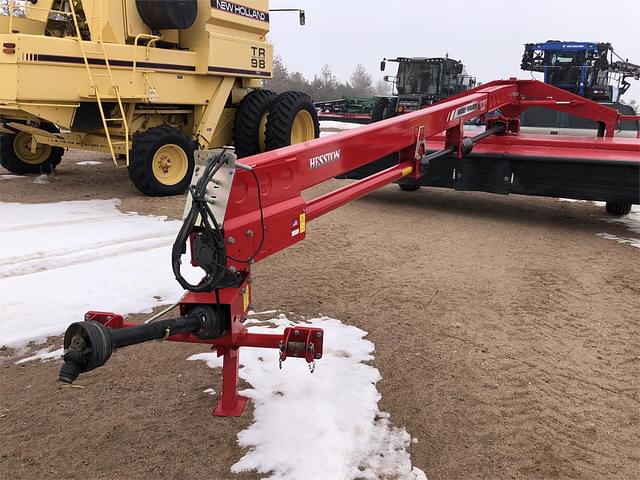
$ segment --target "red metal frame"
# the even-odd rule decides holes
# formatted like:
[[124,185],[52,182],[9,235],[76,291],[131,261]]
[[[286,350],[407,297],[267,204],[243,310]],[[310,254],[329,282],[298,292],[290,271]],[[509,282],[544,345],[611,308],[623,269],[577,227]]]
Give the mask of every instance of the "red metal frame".
[[[509,132],[505,135],[490,137],[478,144],[478,151],[515,154],[534,151],[545,155],[611,158],[640,163],[640,143],[635,140],[613,138],[614,127],[623,118],[615,110],[538,81],[528,80],[508,80],[491,82],[418,111],[342,133],[244,159],[244,163],[252,167],[260,182],[259,191],[251,172],[238,170],[232,186],[223,225],[227,251],[232,258],[250,258],[261,243],[261,215],[257,194],[261,192],[264,222],[264,237],[261,248],[253,260],[259,261],[303,240],[306,235],[306,223],[372,191],[407,176],[420,177],[422,157],[428,147],[454,147],[462,156],[463,126],[465,121],[500,109]],[[243,324],[250,304],[251,288],[250,265],[230,260],[226,268],[243,273],[241,286],[219,290],[222,307],[230,309],[231,329],[221,339],[201,340],[191,335],[175,335],[166,340],[210,344],[223,359],[223,381],[222,396],[214,415],[240,415],[247,399],[238,395],[238,349],[243,346],[280,349],[281,361],[289,355],[303,357],[310,362],[322,356],[322,332],[317,329],[295,327],[305,339],[306,348],[292,348],[292,330],[280,335],[249,334]],[[539,105],[604,123],[607,138],[583,139],[517,135],[519,114],[528,106]],[[301,195],[304,190],[395,152],[400,152],[400,164],[306,202]],[[181,301],[181,312],[186,313],[190,306],[199,304],[216,305],[214,293],[187,293]],[[114,314],[95,314],[95,318],[114,329],[129,326]],[[316,356],[308,355],[311,342]],[[637,121],[640,117],[624,118]]]

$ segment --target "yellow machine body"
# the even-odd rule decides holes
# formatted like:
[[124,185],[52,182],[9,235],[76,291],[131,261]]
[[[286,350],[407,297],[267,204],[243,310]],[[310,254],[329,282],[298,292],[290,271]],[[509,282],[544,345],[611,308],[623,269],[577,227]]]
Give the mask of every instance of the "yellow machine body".
[[[128,166],[133,136],[160,124],[181,129],[203,148],[214,148],[231,143],[233,120],[237,104],[250,89],[260,88],[264,79],[270,78],[273,60],[272,46],[265,40],[269,29],[268,0],[238,0],[234,2],[215,0],[197,0],[197,16],[193,25],[185,29],[152,30],[141,17],[135,0],[46,0],[18,5],[10,0],[8,5],[13,15],[0,15],[0,132],[22,131],[31,135],[35,144],[109,152],[118,166]],[[45,121],[60,126],[60,132],[49,132],[37,127]]]

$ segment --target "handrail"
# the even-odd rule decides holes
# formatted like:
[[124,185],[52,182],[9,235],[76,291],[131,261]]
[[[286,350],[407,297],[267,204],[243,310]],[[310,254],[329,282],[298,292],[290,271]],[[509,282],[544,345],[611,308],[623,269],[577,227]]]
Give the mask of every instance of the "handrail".
[[136,36],[134,40],[134,54],[132,76],[132,83],[135,82],[135,79],[137,67],[137,48],[139,40],[144,39],[150,40],[149,41],[146,46],[146,60],[148,60],[150,55],[150,49],[152,44],[161,39],[161,36],[154,35],[141,33]]

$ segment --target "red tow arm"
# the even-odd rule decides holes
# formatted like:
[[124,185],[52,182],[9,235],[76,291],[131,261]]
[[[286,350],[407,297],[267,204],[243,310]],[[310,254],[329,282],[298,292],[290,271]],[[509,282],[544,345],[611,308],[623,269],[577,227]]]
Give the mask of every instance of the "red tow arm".
[[[260,183],[259,191],[251,172],[238,170],[233,182],[223,225],[226,248],[229,256],[237,259],[251,257],[261,243],[261,214],[257,195],[260,190],[264,221],[264,238],[261,249],[253,260],[258,261],[305,239],[307,222],[383,186],[408,176],[420,178],[423,158],[427,151],[426,142],[437,136],[436,145],[462,156],[464,149],[463,126],[465,121],[499,110],[507,135],[490,138],[500,151],[512,151],[522,148],[554,148],[561,153],[577,148],[584,150],[607,152],[615,150],[616,154],[637,162],[640,152],[639,142],[619,141],[613,138],[614,128],[620,120],[636,120],[640,117],[622,117],[615,110],[543,83],[530,80],[509,80],[492,82],[415,112],[324,138],[243,159],[254,171]],[[281,361],[288,356],[304,357],[309,363],[322,356],[322,332],[318,329],[299,327],[289,328],[281,335],[250,334],[243,325],[251,302],[250,265],[229,260],[226,268],[241,273],[244,279],[240,287],[219,289],[221,304],[231,313],[231,327],[224,336],[215,340],[201,340],[192,335],[183,334],[170,337],[166,340],[210,344],[223,359],[223,385],[221,401],[213,414],[225,416],[240,415],[246,400],[238,394],[238,349],[243,346],[279,349]],[[519,114],[529,106],[543,106],[600,122],[604,127],[606,138],[596,138],[574,145],[554,139],[521,140],[516,134],[519,129]],[[305,201],[301,195],[304,190],[398,151],[399,164],[309,201]],[[181,314],[194,305],[215,305],[217,301],[213,293],[186,293],[181,302]],[[115,329],[130,326],[115,314],[92,313],[90,317]]]

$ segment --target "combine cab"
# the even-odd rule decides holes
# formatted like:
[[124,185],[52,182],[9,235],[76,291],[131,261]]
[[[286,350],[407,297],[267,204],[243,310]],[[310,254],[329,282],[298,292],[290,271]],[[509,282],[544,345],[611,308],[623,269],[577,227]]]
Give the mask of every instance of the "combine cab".
[[391,60],[384,59],[381,63],[381,71],[385,70],[387,61],[398,63],[398,71],[395,77],[385,76],[385,80],[393,82],[398,95],[388,101],[382,118],[390,118],[396,115],[418,110],[446,98],[476,87],[476,78],[466,74],[465,66],[459,61],[447,58],[411,58],[399,57]]

